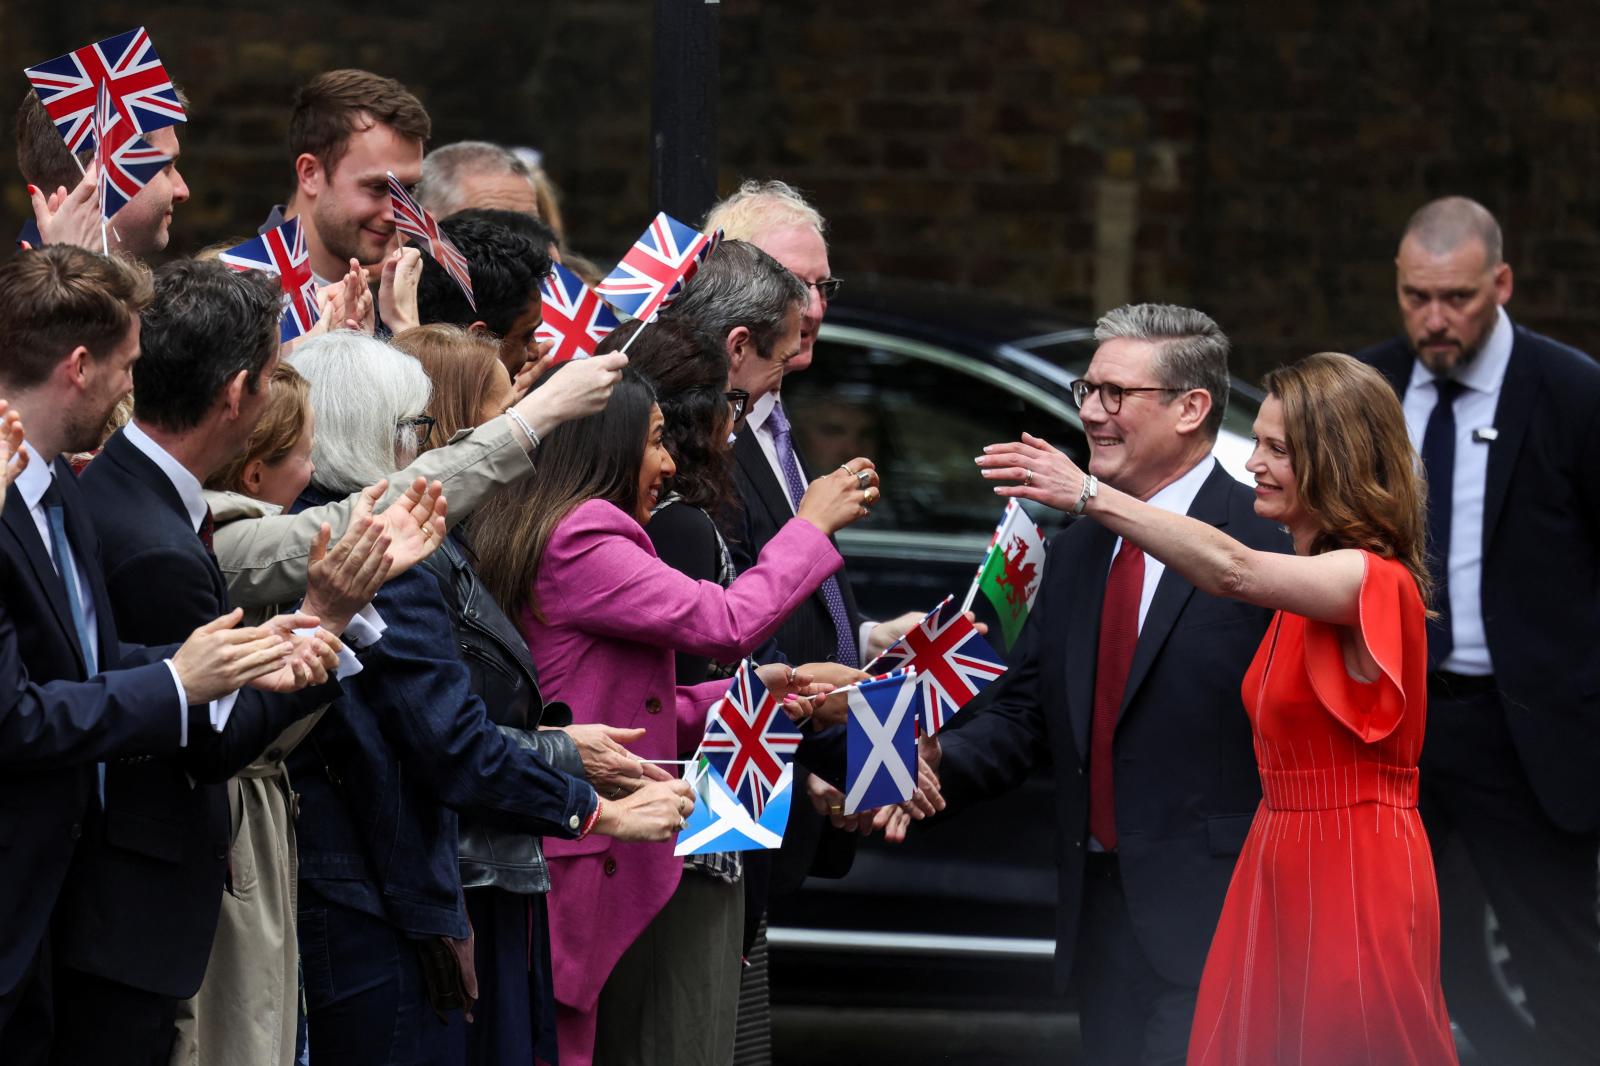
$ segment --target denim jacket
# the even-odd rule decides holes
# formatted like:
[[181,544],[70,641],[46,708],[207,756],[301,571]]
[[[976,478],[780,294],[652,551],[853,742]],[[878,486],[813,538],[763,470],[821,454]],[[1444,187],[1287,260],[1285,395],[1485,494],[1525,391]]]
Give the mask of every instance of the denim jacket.
[[[409,935],[463,938],[468,934],[457,864],[458,811],[486,823],[527,833],[576,838],[598,803],[588,783],[563,773],[498,730],[475,693],[437,579],[429,570],[415,568],[385,583],[373,603],[387,624],[383,639],[363,654],[364,671],[343,682],[343,696],[288,762],[302,798],[298,827],[301,878],[322,898],[382,918]],[[296,510],[324,501],[310,491],[296,503]]]
[[[470,556],[470,548],[458,528],[424,564],[435,574],[453,621],[459,648],[470,675],[473,692],[484,701],[488,715],[506,736],[571,776],[583,779],[584,769],[574,740],[563,732],[539,726],[570,724],[571,712],[563,703],[544,704],[539,693],[533,662],[521,633],[492,598],[475,573]],[[547,893],[551,884],[538,835],[501,828],[463,816],[460,827],[459,858],[463,888],[494,887],[520,894]]]

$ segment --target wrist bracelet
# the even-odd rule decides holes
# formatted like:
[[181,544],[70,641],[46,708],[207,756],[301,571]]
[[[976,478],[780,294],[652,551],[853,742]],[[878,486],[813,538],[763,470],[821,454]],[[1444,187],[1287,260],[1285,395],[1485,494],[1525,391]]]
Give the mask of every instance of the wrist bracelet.
[[541,438],[516,408],[512,406],[507,408],[505,412],[523,431],[529,439],[531,448],[535,449],[541,444]]
[[584,823],[581,830],[576,839],[581,840],[588,836],[600,817],[604,802],[596,790],[596,806]]
[[1076,504],[1070,513],[1075,516],[1080,516],[1084,513],[1089,500],[1097,497],[1098,480],[1093,474],[1086,474],[1081,492]]

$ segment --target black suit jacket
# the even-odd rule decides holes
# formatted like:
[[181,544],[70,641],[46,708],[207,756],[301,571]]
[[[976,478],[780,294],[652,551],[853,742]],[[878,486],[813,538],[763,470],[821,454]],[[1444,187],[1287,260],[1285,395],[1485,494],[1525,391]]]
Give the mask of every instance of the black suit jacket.
[[[747,426],[734,441],[735,481],[740,503],[739,514],[722,525],[736,568],[741,572],[752,566],[763,547],[795,514],[788,497],[761,449],[753,430]],[[836,878],[846,876],[854,860],[856,836],[834,829],[823,816],[818,816],[804,796],[806,770],[798,766],[784,846],[774,860],[772,879],[774,892],[795,892],[808,874]],[[780,627],[776,635],[777,646],[791,663],[838,661],[838,635],[820,588],[803,602]],[[861,621],[846,572],[842,569],[836,574],[853,634],[858,631]],[[841,746],[842,726],[819,734],[816,743],[836,753]]]
[[[182,998],[195,994],[206,968],[225,884],[231,837],[227,779],[259,756],[288,724],[338,695],[332,683],[286,697],[241,690],[225,729],[219,734],[207,722],[190,731],[189,744],[175,756],[113,763],[107,767],[106,810],[87,832],[63,894],[57,937],[59,963],[160,995]],[[119,633],[147,641],[183,639],[198,626],[230,611],[224,578],[191,525],[182,501],[166,475],[118,432],[82,476],[81,483],[102,544],[107,586]]]
[[[95,796],[96,762],[106,758],[176,751],[183,713],[171,675],[161,660],[172,648],[144,649],[119,643],[100,566],[98,540],[70,467],[59,459],[55,465],[68,539],[95,603],[100,672],[86,681],[85,663],[61,580],[18,488],[7,492],[0,527],[0,917],[0,995],[15,988],[40,946]],[[206,716],[204,707],[188,709],[191,731]]]
[[[1536,795],[1552,820],[1569,832],[1588,833],[1600,828],[1600,630],[1600,367],[1586,354],[1518,326],[1495,414],[1496,440],[1480,446],[1489,448],[1484,503],[1481,609],[1492,663],[1511,735]],[[1405,338],[1396,338],[1357,354],[1384,374],[1403,401],[1413,371],[1414,352]]]
[[[1165,569],[1141,629],[1114,740],[1118,858],[1132,925],[1144,954],[1167,981],[1197,987],[1232,869],[1261,796],[1251,730],[1241,699],[1241,682],[1266,630],[1270,611],[1200,593],[1175,570]],[[1092,520],[1077,520],[1050,543],[1041,589],[995,697],[973,713],[958,715],[941,736],[943,791],[952,808],[1013,789],[1040,765],[1054,765],[1060,861],[1056,965],[1061,983],[1070,975],[1079,923],[1087,836],[1089,734],[1101,611],[1116,536]],[[1255,549],[1289,551],[1287,533],[1254,514],[1253,493],[1214,463],[1188,513]]]

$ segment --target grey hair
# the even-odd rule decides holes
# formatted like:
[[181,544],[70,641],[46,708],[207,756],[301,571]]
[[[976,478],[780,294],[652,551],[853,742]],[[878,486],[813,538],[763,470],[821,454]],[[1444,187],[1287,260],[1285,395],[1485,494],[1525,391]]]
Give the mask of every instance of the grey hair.
[[315,469],[313,481],[322,489],[342,496],[390,475],[419,451],[422,436],[416,427],[397,428],[399,421],[425,413],[432,391],[430,379],[418,360],[363,333],[340,330],[305,341],[287,359],[309,382],[311,407],[316,418],[312,459]]
[[1503,240],[1501,229],[1493,214],[1481,204],[1467,197],[1449,196],[1432,201],[1416,211],[1408,222],[1402,238],[1415,237],[1428,253],[1437,255],[1452,252],[1471,239],[1482,241],[1486,251],[1486,267],[1496,267],[1502,262]]
[[483,141],[461,141],[435,148],[423,160],[421,178],[416,193],[420,204],[437,218],[447,217],[468,206],[460,198],[460,178],[467,173],[506,173],[526,178],[532,184],[532,175],[526,164],[511,150],[494,143]]
[[1161,387],[1184,391],[1201,388],[1211,396],[1212,406],[1203,428],[1209,439],[1216,440],[1226,411],[1230,389],[1228,362],[1231,345],[1226,335],[1212,318],[1200,311],[1175,305],[1146,303],[1125,305],[1108,312],[1097,321],[1094,337],[1099,344],[1116,338],[1158,343],[1157,353],[1151,369]]
[[666,314],[680,316],[714,336],[722,344],[733,329],[742,325],[750,330],[759,357],[772,358],[773,348],[792,310],[806,306],[810,295],[804,283],[765,252],[746,241],[724,239],[707,258]]
[[813,227],[820,236],[825,236],[826,226],[822,215],[794,186],[777,179],[761,181],[746,178],[737,190],[713,206],[707,214],[702,230],[709,233],[721,228],[726,238],[751,241],[772,230],[784,226],[803,225]]

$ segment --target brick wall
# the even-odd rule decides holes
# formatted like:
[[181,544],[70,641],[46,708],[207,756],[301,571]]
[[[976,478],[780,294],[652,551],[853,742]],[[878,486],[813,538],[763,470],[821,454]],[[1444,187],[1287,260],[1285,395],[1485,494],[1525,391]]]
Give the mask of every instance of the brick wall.
[[[1120,5],[1054,0],[730,0],[722,5],[721,179],[725,189],[742,176],[785,176],[809,190],[833,223],[833,263],[841,275],[886,274],[976,288],[1084,315],[1127,298],[1189,302],[1213,312],[1239,344],[1238,369],[1253,374],[1310,349],[1355,347],[1394,328],[1391,260],[1397,232],[1414,206],[1445,191],[1476,195],[1502,216],[1517,280],[1515,315],[1566,340],[1600,352],[1600,187],[1600,8],[1535,0],[1514,7],[1486,0],[1268,3],[1145,0]],[[211,2],[83,5],[0,0],[0,62],[20,92],[26,63],[143,22],[193,99],[194,120],[183,133],[186,174],[195,193],[174,226],[179,250],[248,231],[287,190],[286,109],[294,85],[332,65],[363,65],[404,79],[430,106],[439,142],[480,136],[540,146],[564,191],[574,245],[599,259],[617,255],[648,217],[649,7],[647,0],[531,1],[474,19],[470,8],[392,0],[381,20],[366,6]],[[13,222],[25,204],[16,181],[0,197]]]

